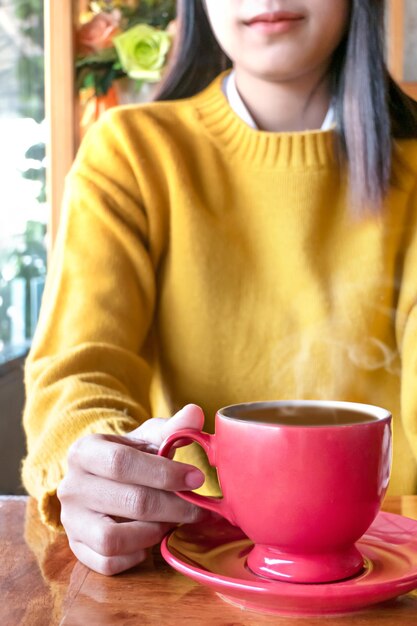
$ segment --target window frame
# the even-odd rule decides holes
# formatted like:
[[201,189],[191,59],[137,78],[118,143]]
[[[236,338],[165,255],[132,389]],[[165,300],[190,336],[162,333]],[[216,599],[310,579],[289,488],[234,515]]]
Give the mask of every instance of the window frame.
[[50,218],[48,227],[49,235],[49,253],[53,247],[57,232],[66,176],[75,157],[77,141],[77,100],[75,90],[74,46],[74,33],[75,17],[78,13],[78,3],[71,0],[45,0],[45,103],[46,117],[48,121],[48,144],[47,151],[48,159],[47,182],[48,198],[50,209]]
[[401,86],[406,93],[417,100],[417,82],[406,81],[404,76],[405,62],[404,64],[405,44],[406,9],[405,0],[389,0],[388,5],[389,14],[388,37],[389,41],[388,58],[388,66],[393,77]]

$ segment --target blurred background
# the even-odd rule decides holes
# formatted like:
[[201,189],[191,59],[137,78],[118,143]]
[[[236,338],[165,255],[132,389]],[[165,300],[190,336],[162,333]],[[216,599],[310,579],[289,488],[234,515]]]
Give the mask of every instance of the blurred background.
[[[24,402],[23,365],[36,327],[48,263],[58,225],[65,176],[73,160],[83,135],[91,124],[109,107],[151,99],[166,69],[175,44],[175,0],[0,0],[0,182],[3,196],[0,206],[0,494],[22,494],[19,470],[25,447],[21,419]],[[417,99],[417,0],[387,0],[387,61],[394,77],[410,95]]]

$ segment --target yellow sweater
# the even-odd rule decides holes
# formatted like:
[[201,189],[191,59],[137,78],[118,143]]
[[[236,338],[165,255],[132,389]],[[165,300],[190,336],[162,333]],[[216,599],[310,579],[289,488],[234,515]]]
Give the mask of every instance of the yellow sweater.
[[[24,418],[29,450],[22,469],[25,488],[38,499],[43,520],[54,526],[59,524],[59,504],[54,492],[65,471],[67,447],[77,438],[91,432],[127,432],[152,415],[169,416],[191,401],[204,407],[207,429],[212,431],[215,409],[236,402],[296,398],[323,398],[373,403],[393,411],[394,455],[390,494],[417,493],[417,140],[396,142],[392,185],[383,216],[354,221],[347,206],[345,177],[338,167],[333,130],[286,133],[270,133],[251,129],[233,112],[221,90],[222,74],[203,92],[187,100],[121,107],[110,111],[87,134],[68,179],[60,229],[50,269],[39,324],[26,367],[27,401]],[[203,468],[205,461],[199,449],[183,449],[180,457]],[[215,490],[214,474],[209,475],[207,490]]]

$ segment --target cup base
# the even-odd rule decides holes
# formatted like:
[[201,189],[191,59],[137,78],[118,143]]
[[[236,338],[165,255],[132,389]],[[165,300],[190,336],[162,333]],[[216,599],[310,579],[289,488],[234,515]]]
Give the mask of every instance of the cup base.
[[290,554],[269,546],[255,545],[247,559],[247,565],[254,574],[268,579],[294,583],[328,583],[350,578],[360,573],[364,566],[363,556],[355,546],[349,547],[342,551],[316,554]]

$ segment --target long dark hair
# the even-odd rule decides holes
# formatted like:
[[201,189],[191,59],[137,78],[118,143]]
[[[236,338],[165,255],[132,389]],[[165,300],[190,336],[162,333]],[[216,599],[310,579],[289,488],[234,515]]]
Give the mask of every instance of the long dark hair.
[[[394,140],[402,138],[417,138],[417,104],[404,93],[388,72],[385,60],[385,0],[351,0],[350,22],[346,34],[334,54],[329,70],[329,75],[337,123],[338,150],[341,161],[347,164],[352,207],[363,212],[380,209],[390,184]],[[189,97],[201,91],[222,71],[232,67],[232,62],[223,51],[215,38],[205,12],[202,0],[178,0],[177,5],[178,34],[170,68],[154,100],[171,100]]]

